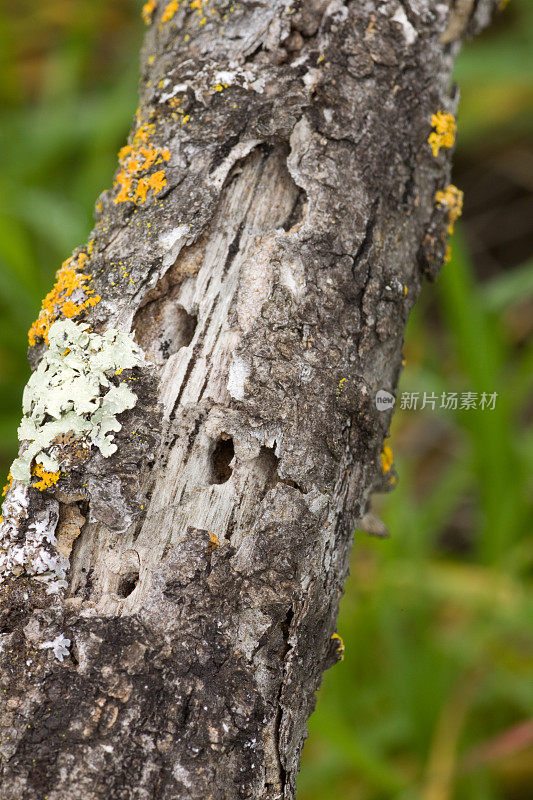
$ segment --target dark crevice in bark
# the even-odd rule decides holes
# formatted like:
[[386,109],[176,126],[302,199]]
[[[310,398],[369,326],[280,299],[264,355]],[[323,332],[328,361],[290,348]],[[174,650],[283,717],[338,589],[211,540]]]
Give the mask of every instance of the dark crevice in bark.
[[280,459],[276,456],[274,448],[270,447],[262,446],[258,458],[258,462],[264,475],[264,486],[261,499],[265,497],[267,493],[279,483],[293,488],[302,493],[304,492],[303,488],[295,481],[287,477],[281,477],[278,468]]
[[180,389],[175,401],[173,410],[171,414],[171,419],[174,419],[180,404],[181,398],[187,386],[188,381],[195,366],[197,358],[203,347],[205,336],[209,328],[209,326],[215,307],[216,297],[207,318],[202,325],[201,332],[194,345]]
[[77,646],[75,640],[71,640],[70,653],[70,658],[75,669],[78,669],[79,665],[79,656]]
[[[356,271],[359,265],[368,254],[373,242],[373,233],[375,228],[377,216],[377,211],[379,204],[379,199],[375,199],[372,204],[366,225],[363,238],[353,258],[352,275],[357,279]],[[371,270],[369,268],[367,272],[367,277],[365,281],[365,285]]]
[[292,209],[286,220],[281,227],[287,232],[294,228],[303,221],[305,208],[307,203],[307,196],[305,190],[300,190],[296,198]]
[[195,417],[193,428],[187,432],[187,443],[184,458],[184,462],[186,462],[191,453],[197,438],[201,426],[207,414],[207,409],[199,408],[196,416]]
[[84,577],[84,582],[79,584],[74,591],[74,596],[80,597],[86,601],[90,598],[93,588],[93,581],[94,569],[91,567],[81,567],[80,572]]
[[231,510],[230,515],[224,534],[224,539],[231,543],[232,537],[237,525],[237,516],[238,510],[234,506]]
[[236,135],[230,136],[216,151],[209,168],[209,174],[212,174],[214,171],[224,160],[228,156],[235,145],[238,144],[240,136],[237,133]]
[[206,375],[199,393],[199,401],[201,402],[204,398],[205,391],[209,384],[209,381],[210,375],[208,374]]
[[[282,791],[284,793],[287,782],[287,772],[285,764],[285,756],[281,742],[283,714],[282,698],[285,687],[285,667],[283,673],[283,678],[281,682],[277,702],[277,706],[275,722],[275,734],[277,746],[279,768]],[[281,628],[284,640],[284,647],[281,656],[282,665],[286,663],[287,656],[290,650],[289,638],[291,626],[294,616],[294,610],[292,605],[288,610],[284,620],[281,625]]]
[[226,275],[228,272],[233,260],[239,251],[239,247],[242,234],[245,226],[244,219],[239,226],[238,230],[230,244],[228,248],[226,259],[224,265],[223,271],[223,275]]

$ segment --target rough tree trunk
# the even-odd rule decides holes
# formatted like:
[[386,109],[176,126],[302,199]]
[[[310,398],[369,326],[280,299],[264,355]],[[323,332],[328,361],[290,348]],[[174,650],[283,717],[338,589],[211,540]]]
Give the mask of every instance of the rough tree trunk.
[[[99,199],[92,239],[65,264],[30,336],[30,358],[39,371],[25,408],[40,432],[55,417],[60,423],[35,450],[26,431],[4,506],[1,551],[1,800],[181,800],[185,798],[293,798],[306,725],[324,669],[341,656],[342,643],[333,635],[356,521],[365,513],[370,492],[394,482],[388,451],[380,458],[392,411],[376,409],[376,390],[395,392],[401,367],[403,328],[424,274],[434,275],[444,258],[447,230],[458,211],[458,194],[448,187],[456,100],[450,93],[450,73],[461,39],[485,25],[495,4],[492,0],[456,0],[454,7],[431,0],[268,0],[161,2],[143,8],[148,29],[142,63],[141,105],[113,187]],[[127,338],[116,345],[95,386],[82,390],[65,373],[68,359],[81,357],[87,380],[96,374],[89,348],[109,354],[115,329],[135,338],[146,360]],[[123,428],[106,437],[94,412],[111,384],[128,395],[114,410]],[[51,370],[53,342],[59,367],[53,413]],[[72,321],[69,329],[55,327],[47,350],[49,328],[55,319]],[[67,412],[81,420],[81,428],[64,420]]]

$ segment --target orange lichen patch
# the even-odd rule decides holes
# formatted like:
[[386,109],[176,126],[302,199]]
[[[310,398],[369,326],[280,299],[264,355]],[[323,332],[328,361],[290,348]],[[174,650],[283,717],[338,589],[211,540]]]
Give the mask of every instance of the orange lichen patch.
[[161,18],[161,22],[164,23],[170,21],[178,10],[179,4],[178,0],[172,0],[166,7]]
[[434,157],[438,156],[441,147],[451,148],[454,145],[457,128],[455,118],[451,113],[439,111],[431,116],[431,124],[433,129],[428,138],[428,142],[432,150]]
[[[141,143],[147,143],[155,131],[155,125],[152,123],[145,123],[135,132],[134,137],[134,143],[137,147]],[[131,149],[134,150],[133,146]]]
[[7,477],[7,481],[2,491],[2,496],[5,496],[11,487],[13,482],[13,479],[10,472],[9,472]]
[[150,187],[146,178],[140,178],[137,184],[133,200],[136,201],[145,202],[147,193]]
[[121,188],[114,200],[115,204],[130,201],[138,204],[146,201],[148,192],[151,189],[154,196],[166,185],[165,173],[162,169],[150,175],[146,174],[152,167],[170,160],[170,152],[167,148],[161,149],[150,143],[149,139],[156,127],[148,123],[141,126],[134,135],[132,144],[125,145],[119,152],[119,161],[121,168],[115,180],[115,185]]
[[345,646],[342,637],[338,633],[334,633],[330,638],[336,642],[337,648],[336,652],[340,660],[344,660]]
[[448,233],[452,235],[455,223],[462,213],[464,195],[462,191],[452,184],[450,184],[443,190],[438,190],[435,195],[435,203],[445,206],[448,210]]
[[79,306],[70,300],[67,300],[62,306],[61,310],[64,316],[68,318],[72,318],[77,314],[79,310]]
[[392,449],[389,445],[385,445],[381,454],[381,461],[382,469],[384,474],[389,473],[393,465],[393,454]]
[[164,171],[158,171],[149,176],[148,181],[149,184],[152,189],[154,195],[161,191],[167,184],[165,175]]
[[[89,257],[82,251],[78,256],[67,259],[56,274],[56,282],[53,288],[44,298],[39,316],[28,331],[29,345],[34,346],[39,338],[48,343],[48,332],[51,325],[61,314],[66,317],[71,318],[96,305],[101,299],[89,286],[91,275],[86,274],[82,271]],[[76,290],[81,290],[87,299],[77,303],[71,298]]]
[[217,535],[211,531],[209,531],[209,547],[212,548],[218,547],[221,544]]
[[40,463],[36,463],[32,471],[33,475],[41,479],[33,484],[34,488],[37,488],[40,492],[56,484],[60,478],[61,474],[61,471],[51,472],[46,471]]
[[156,8],[157,4],[156,0],[149,0],[143,5],[141,13],[143,20],[146,25],[150,25],[152,20],[153,14]]

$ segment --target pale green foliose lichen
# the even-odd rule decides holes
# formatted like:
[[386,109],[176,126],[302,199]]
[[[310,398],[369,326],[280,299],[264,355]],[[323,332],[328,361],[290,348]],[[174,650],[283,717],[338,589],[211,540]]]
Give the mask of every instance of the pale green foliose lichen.
[[113,434],[122,428],[116,416],[128,409],[134,408],[137,397],[124,381],[117,386],[110,381],[111,375],[142,364],[144,360],[142,351],[130,336],[115,329],[108,329],[102,335],[90,332],[88,324],[77,324],[68,318],[54,323],[49,330],[49,347],[39,365],[28,381],[23,394],[23,416],[18,432],[19,440],[27,443],[21,455],[12,463],[11,472],[13,479],[29,484],[33,458],[48,471],[57,471],[61,467],[54,448],[58,438],[65,434],[73,435],[98,448],[105,458],[117,450]]

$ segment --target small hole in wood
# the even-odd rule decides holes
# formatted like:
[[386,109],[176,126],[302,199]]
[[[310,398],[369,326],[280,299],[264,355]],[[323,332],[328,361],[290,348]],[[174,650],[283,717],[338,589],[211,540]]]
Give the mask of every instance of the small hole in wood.
[[234,446],[232,438],[221,436],[214,447],[212,455],[212,483],[217,484],[221,484],[227,482],[233,472],[230,464],[234,456]]
[[138,582],[139,577],[138,573],[134,573],[123,577],[120,581],[117,591],[118,596],[125,598],[132,594],[136,587]]
[[135,317],[135,339],[141,346],[150,359],[156,363],[163,364],[169,357],[190,344],[194,336],[197,324],[197,316],[189,313],[171,296],[165,296],[157,299],[140,308]]

